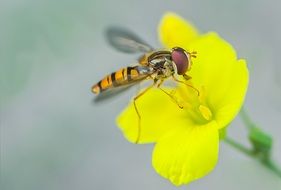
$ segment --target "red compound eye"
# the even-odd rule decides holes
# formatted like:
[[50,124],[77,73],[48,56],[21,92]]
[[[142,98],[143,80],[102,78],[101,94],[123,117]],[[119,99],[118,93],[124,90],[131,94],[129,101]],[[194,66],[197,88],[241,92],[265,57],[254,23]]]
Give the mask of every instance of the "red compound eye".
[[178,48],[173,48],[171,55],[172,59],[172,60],[176,65],[177,69],[177,73],[180,75],[183,75],[187,70],[189,66],[189,59],[184,49],[177,47]]

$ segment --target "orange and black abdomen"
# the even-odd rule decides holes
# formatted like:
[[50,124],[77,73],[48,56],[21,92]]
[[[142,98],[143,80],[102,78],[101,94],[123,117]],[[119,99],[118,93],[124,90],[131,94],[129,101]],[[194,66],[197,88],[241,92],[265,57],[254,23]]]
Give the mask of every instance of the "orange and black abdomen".
[[144,79],[150,75],[151,73],[152,75],[152,70],[150,67],[142,66],[136,66],[132,67],[128,67],[124,68],[112,73],[113,74],[108,75],[105,77],[92,87],[92,92],[96,94],[100,94],[99,93],[112,88],[122,86],[133,83],[133,82],[137,82]]

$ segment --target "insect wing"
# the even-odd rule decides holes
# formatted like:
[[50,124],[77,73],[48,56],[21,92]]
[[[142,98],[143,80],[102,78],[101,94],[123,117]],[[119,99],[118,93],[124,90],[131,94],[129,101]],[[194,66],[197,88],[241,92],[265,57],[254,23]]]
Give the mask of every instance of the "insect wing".
[[113,47],[122,52],[129,53],[136,53],[140,52],[144,53],[153,50],[153,48],[146,43],[140,38],[132,32],[123,28],[115,27],[111,27],[107,29],[106,33],[106,37],[108,41]]
[[125,92],[133,86],[135,85],[132,83],[130,84],[121,86],[117,88],[113,88],[102,93],[95,97],[93,100],[94,103],[100,103],[108,100],[112,98],[113,97],[117,97]]

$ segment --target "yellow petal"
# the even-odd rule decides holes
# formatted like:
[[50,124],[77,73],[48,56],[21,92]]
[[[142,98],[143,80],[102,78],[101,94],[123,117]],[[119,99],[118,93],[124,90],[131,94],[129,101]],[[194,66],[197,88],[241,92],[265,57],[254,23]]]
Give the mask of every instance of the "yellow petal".
[[[178,105],[173,102],[170,97],[158,89],[151,89],[142,96],[136,102],[137,107],[141,116],[141,122],[140,126],[141,130],[140,135],[140,141],[137,143],[147,143],[154,142],[160,137],[164,134],[171,129],[176,128],[182,127],[182,125],[175,125],[175,123],[180,122],[186,122],[186,119],[184,111],[178,107]],[[135,143],[138,136],[138,117],[132,101],[127,108],[118,116],[117,121],[117,125],[122,131],[126,138],[131,142]],[[169,91],[169,88],[164,90]]]
[[225,89],[225,92],[220,94],[221,99],[219,101],[219,94],[215,97],[209,97],[212,98],[212,102],[216,105],[216,110],[217,108],[215,115],[216,120],[218,123],[220,128],[227,126],[235,117],[237,115],[243,104],[247,89],[249,80],[248,71],[245,60],[240,60],[236,62],[234,67],[233,67],[232,71],[229,75],[225,80],[228,80],[227,89]]
[[157,143],[154,150],[153,154],[153,158],[152,162],[153,166],[160,175],[168,179],[175,185],[179,185],[186,184],[190,182],[206,175],[214,168],[218,160],[219,140],[217,125],[214,121],[205,125],[197,126],[187,126],[183,129],[170,131],[165,134]]
[[193,59],[193,65],[189,74],[192,76],[192,84],[199,89],[203,87],[206,93],[206,102],[219,126],[219,128],[224,127],[230,123],[238,112],[242,105],[246,92],[248,84],[248,70],[244,60],[237,61],[236,53],[232,46],[221,38],[215,33],[209,33],[202,36],[190,44],[189,47],[197,52],[197,58]]
[[184,20],[184,19],[177,15],[171,12],[167,12],[163,17],[158,28],[160,40],[164,46],[168,48],[172,48],[178,46],[184,48],[188,45],[187,44],[197,37],[198,35],[197,29],[190,23]]

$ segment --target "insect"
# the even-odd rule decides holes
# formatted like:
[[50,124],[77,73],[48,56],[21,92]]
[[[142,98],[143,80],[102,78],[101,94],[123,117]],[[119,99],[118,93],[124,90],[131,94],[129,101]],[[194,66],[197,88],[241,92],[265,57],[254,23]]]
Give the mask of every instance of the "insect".
[[177,75],[182,75],[186,81],[192,78],[185,73],[191,69],[192,62],[190,58],[196,58],[196,52],[189,52],[180,47],[175,47],[169,50],[163,49],[155,49],[153,48],[142,40],[136,35],[128,30],[120,28],[112,27],[107,30],[107,38],[110,44],[118,50],[127,53],[142,53],[141,57],[138,60],[138,64],[134,66],[129,66],[121,69],[106,76],[97,83],[92,86],[92,92],[96,94],[104,94],[110,92],[114,92],[114,89],[130,86],[145,80],[152,80],[153,84],[149,86],[134,97],[133,101],[135,110],[138,117],[138,135],[135,142],[138,143],[141,135],[141,116],[137,106],[136,101],[150,89],[154,87],[158,88],[171,98],[180,108],[183,108],[176,100],[173,95],[161,88],[162,83],[168,78],[171,78],[178,83],[182,83],[194,89],[199,95],[199,91],[197,89],[181,80],[177,79]]

